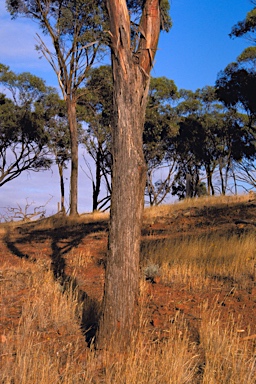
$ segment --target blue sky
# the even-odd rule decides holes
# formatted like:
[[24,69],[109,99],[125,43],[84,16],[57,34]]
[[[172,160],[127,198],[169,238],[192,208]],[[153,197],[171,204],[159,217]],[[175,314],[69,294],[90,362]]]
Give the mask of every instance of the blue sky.
[[[199,0],[195,1],[187,0],[171,0],[171,15],[173,22],[173,27],[169,33],[163,33],[160,38],[155,66],[151,75],[155,77],[164,76],[173,79],[178,87],[193,90],[208,85],[214,85],[218,72],[222,70],[240,54],[250,43],[244,38],[232,39],[228,36],[233,25],[244,18],[246,14],[253,6],[249,0]],[[46,80],[47,85],[57,86],[56,78],[50,66],[45,59],[40,59],[34,48],[36,43],[36,33],[40,32],[34,22],[20,18],[12,21],[5,8],[5,0],[0,0],[0,62],[10,66],[13,71],[18,72],[28,71]],[[0,188],[0,213],[1,207],[14,206],[18,203],[24,207],[27,198],[38,205],[46,202],[51,194],[53,198],[47,207],[47,215],[56,212],[57,204],[59,197],[59,189],[58,176],[54,168],[51,172],[27,173],[13,181]],[[92,203],[90,182],[81,170],[79,180],[79,212],[90,211]],[[67,180],[66,187],[68,192],[69,185]],[[81,149],[81,153],[85,153],[85,150]],[[81,165],[85,166],[82,160]]]

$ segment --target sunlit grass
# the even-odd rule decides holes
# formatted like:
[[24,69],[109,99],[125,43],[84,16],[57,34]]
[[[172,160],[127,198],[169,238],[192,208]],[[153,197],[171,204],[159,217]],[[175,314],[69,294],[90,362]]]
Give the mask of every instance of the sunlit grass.
[[[41,262],[32,263],[25,260],[14,266],[8,264],[0,266],[0,276],[1,316],[9,320],[1,336],[0,353],[0,383],[5,384],[76,384],[80,383],[97,384],[214,384],[255,384],[256,370],[256,359],[255,340],[243,338],[239,332],[240,324],[230,314],[225,323],[221,322],[218,301],[218,292],[216,292],[216,305],[205,300],[197,308],[199,321],[197,327],[198,337],[196,341],[190,338],[190,328],[188,322],[178,313],[165,329],[165,337],[161,338],[149,331],[145,305],[148,298],[150,283],[145,281],[145,272],[160,275],[162,286],[182,288],[186,292],[210,292],[213,286],[225,284],[226,290],[239,289],[249,291],[255,286],[256,276],[256,239],[255,232],[249,232],[242,235],[213,234],[197,237],[182,237],[178,239],[155,239],[151,236],[143,241],[141,252],[140,308],[139,326],[132,335],[132,345],[128,351],[121,353],[113,344],[108,351],[96,351],[87,347],[81,328],[81,322],[83,314],[83,304],[79,298],[78,286],[72,284],[63,287],[58,280],[54,279],[50,261],[47,257]],[[78,268],[87,268],[94,260],[89,250],[83,252],[79,249],[73,249],[66,257],[68,266],[72,268],[74,280]],[[145,216],[155,217],[167,215],[174,209],[188,209],[189,202],[146,210]],[[96,214],[80,218],[81,222],[91,222],[108,219],[107,214]],[[42,224],[42,228],[73,224],[66,218],[62,218],[57,224],[53,221]],[[235,200],[221,198],[207,201],[207,204],[232,204]],[[13,312],[8,313],[5,304],[13,299]],[[197,199],[192,205],[198,204],[205,205],[206,201]]]
[[[210,308],[206,302],[202,304],[200,312],[201,323],[198,328],[200,343],[190,342],[188,324],[180,317],[168,327],[168,338],[154,342],[144,328],[145,322],[143,310],[141,312],[139,329],[133,335],[131,348],[124,354],[116,350],[114,345],[108,352],[101,352],[86,348],[84,340],[79,328],[79,317],[80,309],[76,292],[67,291],[63,294],[59,288],[58,282],[54,281],[49,271],[41,272],[35,265],[23,271],[30,289],[23,304],[22,311],[18,326],[12,330],[6,329],[5,335],[6,341],[2,344],[1,353],[2,362],[0,380],[4,384],[49,384],[64,383],[68,384],[85,383],[152,384],[183,383],[222,384],[230,383],[239,384],[251,384],[255,383],[256,364],[254,351],[250,342],[240,338],[237,330],[240,324],[235,324],[231,317],[225,328],[221,327],[217,307]],[[13,270],[8,276],[9,284],[12,275],[17,279],[17,271]],[[6,294],[4,285],[1,294]],[[145,283],[141,282],[141,287],[145,289]]]
[[161,274],[163,280],[166,284],[171,283],[182,283],[188,287],[200,289],[207,288],[207,285],[212,279],[229,280],[237,284],[239,288],[247,288],[256,277],[256,272],[255,268],[256,262],[256,237],[254,232],[239,237],[235,235],[227,237],[214,234],[202,237],[182,238],[172,240],[168,239],[162,239],[153,241],[147,240],[142,245],[142,251],[141,260],[143,266],[153,264],[160,266]]
[[183,199],[185,200],[175,202],[171,204],[164,204],[159,206],[149,207],[145,209],[144,214],[145,220],[149,220],[153,218],[159,217],[175,213],[176,211],[189,209],[194,208],[214,207],[225,206],[229,206],[234,204],[247,202],[251,200],[253,196],[255,199],[255,196],[251,194],[245,194],[243,195],[237,195],[225,196],[221,195],[217,196],[207,196],[198,198],[188,199]]

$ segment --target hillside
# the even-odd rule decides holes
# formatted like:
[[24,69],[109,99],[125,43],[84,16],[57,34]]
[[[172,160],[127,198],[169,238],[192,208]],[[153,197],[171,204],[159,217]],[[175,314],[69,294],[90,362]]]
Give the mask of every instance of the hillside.
[[[256,338],[256,200],[254,196],[249,197],[197,200],[145,210],[142,234],[141,261],[141,288],[140,301],[142,345],[162,351],[169,342],[179,350],[185,341],[183,366],[189,365],[189,372],[184,368],[189,383],[222,383],[215,375],[218,369],[208,367],[208,360],[217,354],[215,350],[205,345],[208,338],[227,340],[225,348],[233,343],[237,350],[232,359],[235,367],[242,353],[245,359],[234,383],[242,383],[241,377],[248,377],[244,383],[254,383]],[[1,307],[0,333],[2,365],[0,369],[2,383],[76,383],[133,382],[125,376],[128,372],[124,366],[108,360],[101,362],[86,345],[91,342],[95,332],[103,292],[108,230],[108,217],[102,214],[82,215],[75,223],[67,218],[55,217],[32,223],[0,226],[0,273]],[[140,373],[141,382],[134,376],[134,383],[168,383],[168,376],[160,378],[157,366],[148,380]],[[116,380],[119,365],[123,370],[124,380]],[[74,378],[74,372],[80,372],[81,378]],[[186,382],[183,376],[174,383]],[[223,370],[223,383],[228,379]],[[43,368],[43,376],[35,376]],[[181,368],[177,366],[175,371],[177,375]],[[244,368],[251,376],[245,376]],[[213,381],[207,381],[210,377],[214,375]],[[218,364],[223,365],[219,356]],[[217,349],[223,355],[219,345]],[[18,379],[22,375],[24,381]]]

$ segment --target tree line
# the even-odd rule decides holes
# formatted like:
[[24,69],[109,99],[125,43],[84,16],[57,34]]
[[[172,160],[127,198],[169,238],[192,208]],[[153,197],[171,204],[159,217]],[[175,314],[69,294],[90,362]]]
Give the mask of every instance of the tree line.
[[[256,155],[255,136],[255,118],[256,108],[254,94],[256,76],[252,65],[245,68],[237,63],[233,63],[218,75],[215,87],[207,86],[194,92],[177,88],[173,81],[164,77],[151,78],[146,109],[146,115],[143,132],[143,148],[146,164],[145,203],[152,205],[160,205],[170,194],[179,198],[231,193],[237,193],[239,185],[248,190],[256,187],[255,160]],[[0,186],[16,178],[25,170],[40,171],[57,165],[59,175],[61,210],[66,213],[63,172],[71,158],[71,144],[68,115],[64,100],[60,97],[56,89],[47,86],[43,80],[29,73],[16,74],[3,64],[0,67],[0,81],[6,91],[0,95],[1,136],[0,163]],[[89,69],[85,79],[85,86],[81,89],[82,95],[79,99],[76,110],[77,119],[78,143],[85,148],[93,161],[94,167],[84,158],[83,166],[92,186],[92,210],[104,210],[109,208],[111,199],[112,143],[111,127],[113,112],[113,83],[110,65]]]

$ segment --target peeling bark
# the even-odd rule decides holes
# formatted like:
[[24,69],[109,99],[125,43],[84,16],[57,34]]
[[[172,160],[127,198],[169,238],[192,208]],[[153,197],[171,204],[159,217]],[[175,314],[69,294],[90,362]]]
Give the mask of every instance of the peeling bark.
[[160,21],[159,0],[147,0],[144,7],[140,25],[144,32],[140,37],[137,52],[132,52],[130,34],[130,19],[125,0],[108,0],[107,4],[110,21],[112,42],[111,46],[112,56],[112,67],[114,82],[114,90],[113,97],[114,111],[112,132],[113,148],[112,194],[109,243],[104,296],[103,303],[103,312],[97,336],[97,348],[107,348],[109,343],[113,342],[123,349],[129,345],[131,332],[137,324],[137,309],[139,289],[139,265],[140,241],[146,177],[146,167],[144,158],[142,137],[145,117],[145,113],[149,84],[149,76],[157,46],[160,29]]

